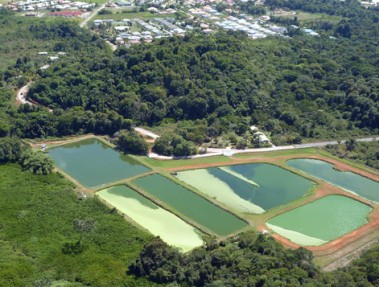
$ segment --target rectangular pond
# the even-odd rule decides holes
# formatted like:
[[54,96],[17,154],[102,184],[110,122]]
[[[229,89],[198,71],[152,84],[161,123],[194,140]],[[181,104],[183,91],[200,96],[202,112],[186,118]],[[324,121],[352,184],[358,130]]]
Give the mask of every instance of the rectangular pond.
[[334,169],[332,164],[321,160],[311,159],[293,159],[285,162],[290,166],[297,169],[302,171],[310,175],[330,183],[331,184],[337,186],[374,202],[379,203],[379,182],[375,181],[352,172],[344,172]]
[[173,214],[160,207],[127,186],[122,185],[105,189],[97,193],[98,196],[148,230],[154,235],[159,237],[168,244],[178,248],[184,252],[190,251],[194,248],[201,246],[203,242],[199,231]]
[[284,237],[298,244],[305,246],[317,246],[326,243],[352,231],[367,223],[367,217],[372,208],[367,205],[348,197],[337,195],[330,195],[275,217],[271,219],[266,223],[269,228]]
[[48,152],[49,156],[52,157],[58,167],[85,186],[93,188],[105,184],[144,173],[150,170],[130,157],[120,153],[98,140],[93,138],[74,143],[69,144],[50,149]]
[[244,164],[231,166],[183,171],[176,174],[177,178],[186,183],[192,186],[201,192],[217,200],[227,206],[239,212],[252,213],[262,213],[271,208],[288,203],[303,196],[312,186],[312,182],[287,170],[274,165],[261,163],[263,164]]
[[248,225],[247,223],[230,213],[215,205],[198,195],[170,180],[158,174],[152,175],[137,179],[132,182],[134,184],[161,201],[166,203],[182,214],[200,225],[205,227],[218,235],[226,236]]

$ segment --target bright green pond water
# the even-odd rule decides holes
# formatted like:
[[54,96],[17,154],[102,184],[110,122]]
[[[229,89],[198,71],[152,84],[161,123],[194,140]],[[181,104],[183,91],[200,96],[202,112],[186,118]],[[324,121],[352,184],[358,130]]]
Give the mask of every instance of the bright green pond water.
[[193,227],[171,213],[161,208],[135,191],[126,186],[115,186],[101,191],[96,194],[103,199],[152,233],[153,235],[158,236],[168,244],[179,248],[184,252],[189,251],[196,247],[201,246],[203,242],[199,232]]
[[233,209],[241,212],[256,213],[260,213],[277,206],[285,204],[303,196],[307,190],[311,188],[312,182],[304,178],[282,168],[268,164],[244,164],[232,166],[193,170],[176,173],[178,178],[202,192],[214,198]]
[[131,158],[116,151],[96,139],[90,139],[70,144],[54,148],[49,150],[48,154],[52,157],[58,167],[71,176],[76,179],[82,184],[88,187],[94,187],[137,175],[149,171],[149,169]]
[[170,180],[160,175],[156,174],[134,180],[133,183],[155,197],[171,206],[180,213],[201,225],[218,234],[223,236],[234,232],[246,226],[247,223],[226,211],[216,206],[198,195]]
[[343,172],[333,169],[333,165],[324,161],[313,159],[293,159],[286,162],[290,166],[300,170],[310,175],[326,181],[332,184],[354,193],[365,198],[375,202],[379,202],[379,182],[377,182],[357,174],[350,172]]
[[326,243],[354,230],[367,223],[367,214],[371,211],[371,207],[348,197],[336,195],[332,195],[320,199],[270,219],[267,224],[272,230],[294,242],[303,245],[309,246],[313,245],[317,246]]

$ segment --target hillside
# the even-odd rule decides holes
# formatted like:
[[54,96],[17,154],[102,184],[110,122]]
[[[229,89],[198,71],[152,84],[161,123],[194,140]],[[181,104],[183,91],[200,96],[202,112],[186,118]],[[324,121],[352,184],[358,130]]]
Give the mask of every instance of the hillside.
[[[162,40],[153,45],[142,45],[128,49],[119,49],[114,56],[100,56],[89,59],[83,57],[77,61],[58,63],[53,71],[49,70],[41,74],[41,79],[31,87],[30,98],[52,108],[60,108],[74,115],[70,118],[75,119],[79,109],[105,113],[114,112],[116,117],[120,115],[136,124],[159,125],[166,122],[192,121],[205,128],[181,130],[183,136],[199,142],[232,131],[242,136],[251,124],[257,125],[270,134],[275,144],[299,142],[303,139],[334,138],[360,134],[378,133],[379,120],[378,105],[378,55],[375,48],[375,41],[367,41],[363,38],[354,40],[341,37],[333,40],[327,37],[315,38],[298,34],[289,39],[273,38],[251,41],[240,35],[221,32],[210,37],[192,36]],[[68,133],[77,132],[74,122],[68,122]]]

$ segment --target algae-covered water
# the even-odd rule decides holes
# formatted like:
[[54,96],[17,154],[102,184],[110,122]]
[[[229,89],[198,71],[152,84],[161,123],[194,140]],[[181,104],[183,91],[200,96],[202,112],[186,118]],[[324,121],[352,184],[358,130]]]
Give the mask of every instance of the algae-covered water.
[[165,202],[180,213],[217,234],[222,236],[230,234],[246,226],[247,223],[228,212],[220,208],[196,194],[174,182],[160,175],[156,174],[137,179],[132,183],[141,188],[161,201]]
[[176,176],[182,181],[194,187],[200,191],[228,206],[234,210],[242,212],[253,213],[261,213],[277,206],[285,204],[303,196],[312,186],[312,182],[304,178],[282,168],[268,164],[242,164],[240,165],[193,170],[178,172]]
[[367,217],[372,208],[367,205],[348,197],[337,195],[330,195],[272,218],[267,222],[267,226],[274,231],[279,234],[298,244],[306,246],[318,246],[335,239],[358,228],[367,223]]
[[379,202],[379,182],[375,181],[352,172],[342,172],[334,169],[332,164],[321,160],[311,159],[293,159],[286,162],[290,166],[300,170],[310,175],[326,181],[332,184],[363,197],[367,199],[375,202]]
[[121,186],[115,186],[98,192],[97,195],[129,217],[143,227],[150,231],[153,235],[158,236],[168,244],[179,248],[181,251],[186,252],[203,244],[203,242],[199,232],[195,228],[171,213],[163,209],[152,202],[135,191],[123,185]]
[[53,159],[58,167],[87,187],[94,187],[137,175],[149,171],[149,169],[131,158],[118,152],[96,139],[89,139],[86,140],[50,149],[48,153]]

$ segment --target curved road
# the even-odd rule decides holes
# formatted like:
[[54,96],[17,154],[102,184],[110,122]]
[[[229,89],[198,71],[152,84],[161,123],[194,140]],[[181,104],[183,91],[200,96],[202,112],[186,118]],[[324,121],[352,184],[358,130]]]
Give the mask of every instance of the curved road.
[[26,99],[25,97],[28,92],[30,86],[32,82],[29,82],[28,84],[20,88],[17,93],[16,97],[16,101],[21,104],[25,104],[34,105],[33,103],[27,100]]

